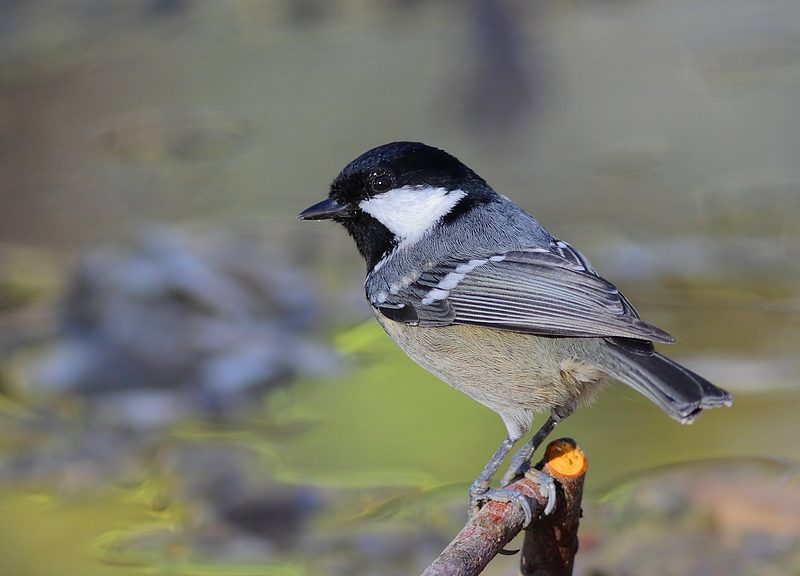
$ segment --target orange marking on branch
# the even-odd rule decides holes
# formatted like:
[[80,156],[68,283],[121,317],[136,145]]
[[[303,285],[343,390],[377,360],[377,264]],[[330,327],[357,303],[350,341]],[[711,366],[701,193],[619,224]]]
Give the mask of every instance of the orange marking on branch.
[[587,459],[581,450],[574,442],[567,439],[560,439],[549,444],[545,454],[546,466],[555,473],[566,478],[575,478],[584,474],[587,468]]

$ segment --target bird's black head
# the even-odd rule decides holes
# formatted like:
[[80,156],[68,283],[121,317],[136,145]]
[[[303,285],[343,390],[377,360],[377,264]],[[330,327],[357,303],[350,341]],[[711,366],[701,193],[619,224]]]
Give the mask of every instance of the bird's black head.
[[478,205],[492,201],[498,196],[480,177],[454,157],[442,150],[414,142],[394,142],[370,150],[349,163],[331,184],[329,198],[309,208],[299,215],[300,219],[331,219],[342,224],[354,239],[370,270],[383,257],[399,245],[411,245],[432,227],[441,223],[448,224]]

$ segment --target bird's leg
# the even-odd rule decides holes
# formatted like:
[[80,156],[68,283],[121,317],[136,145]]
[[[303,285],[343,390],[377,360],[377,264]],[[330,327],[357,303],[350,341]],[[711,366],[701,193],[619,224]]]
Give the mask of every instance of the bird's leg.
[[[534,453],[547,437],[559,423],[573,413],[576,407],[574,404],[570,406],[560,407],[551,409],[551,413],[547,420],[543,425],[521,449],[513,456],[511,465],[501,480],[501,486],[506,486],[512,482],[518,477],[525,475],[530,469],[530,462]],[[550,491],[552,480],[551,478],[546,487],[539,482],[542,487]],[[547,475],[539,475],[540,478]]]
[[501,480],[501,485],[505,486],[511,483],[518,477],[522,476],[530,466],[530,461],[533,454],[541,444],[557,425],[559,421],[551,415],[544,424],[532,437],[529,441],[516,452],[512,459],[511,465]]
[[522,508],[526,516],[525,526],[531,523],[532,517],[531,509],[526,497],[521,493],[514,490],[496,489],[490,488],[490,482],[502,462],[511,450],[517,440],[507,437],[486,465],[478,477],[473,483],[469,490],[470,501],[469,512],[470,518],[480,509],[482,505],[491,500],[503,502],[514,502]]
[[481,497],[489,492],[490,488],[489,484],[500,465],[510,451],[515,442],[510,436],[506,438],[485,466],[485,467],[471,486],[469,491],[471,503],[471,509],[477,510],[480,506],[473,506],[475,502],[482,499]]

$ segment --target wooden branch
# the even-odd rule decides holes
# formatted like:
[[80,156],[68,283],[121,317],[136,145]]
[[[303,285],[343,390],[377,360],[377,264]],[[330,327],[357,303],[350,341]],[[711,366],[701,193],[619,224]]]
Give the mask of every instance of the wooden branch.
[[[564,438],[550,443],[546,449],[544,459],[536,466],[552,476],[556,480],[557,500],[555,509],[546,517],[541,516],[547,502],[547,495],[539,493],[539,485],[526,478],[518,479],[505,488],[519,491],[529,499],[533,520],[527,529],[521,562],[523,576],[566,576],[572,573],[574,555],[577,550],[577,533],[584,476],[587,463],[585,457],[573,440]],[[522,530],[525,519],[524,513],[518,505],[491,501],[484,506],[465,526],[434,562],[424,571],[422,576],[470,576],[479,574],[494,557]]]
[[540,518],[526,530],[521,559],[521,576],[571,576],[574,565],[574,557],[578,549],[578,527],[581,515],[581,502],[587,462],[584,454],[572,439],[564,438],[553,442],[547,447],[543,461],[543,471],[555,479],[557,486],[557,506],[550,515]]

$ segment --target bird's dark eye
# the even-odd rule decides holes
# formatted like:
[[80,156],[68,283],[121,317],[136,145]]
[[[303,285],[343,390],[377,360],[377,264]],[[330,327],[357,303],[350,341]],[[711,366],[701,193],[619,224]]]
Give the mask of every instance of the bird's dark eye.
[[371,175],[369,183],[371,190],[377,193],[386,191],[392,188],[394,184],[392,176],[386,173],[379,173]]

